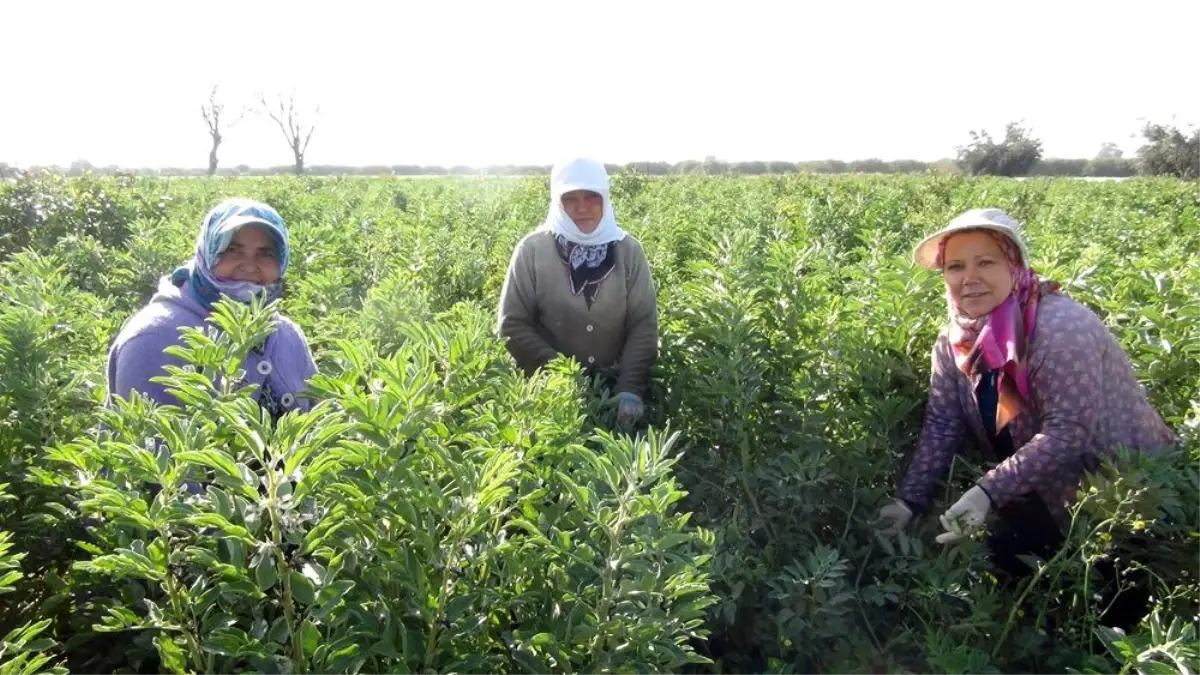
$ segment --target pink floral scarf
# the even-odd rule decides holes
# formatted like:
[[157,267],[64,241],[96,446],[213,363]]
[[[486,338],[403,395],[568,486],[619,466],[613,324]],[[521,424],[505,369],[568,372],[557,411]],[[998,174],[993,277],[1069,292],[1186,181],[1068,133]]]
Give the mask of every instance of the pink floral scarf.
[[[950,321],[949,337],[957,366],[965,374],[973,379],[989,370],[999,370],[996,430],[1001,429],[1017,416],[1029,397],[1028,349],[1036,327],[1038,301],[1042,296],[1059,292],[1061,288],[1057,282],[1040,280],[1032,267],[1020,264],[1020,251],[1009,238],[999,234],[992,234],[1005,254],[1014,282],[1012,291],[1006,299],[988,314],[974,319],[966,317],[956,305],[947,289],[947,299]],[[937,266],[942,267],[947,237],[939,243]]]

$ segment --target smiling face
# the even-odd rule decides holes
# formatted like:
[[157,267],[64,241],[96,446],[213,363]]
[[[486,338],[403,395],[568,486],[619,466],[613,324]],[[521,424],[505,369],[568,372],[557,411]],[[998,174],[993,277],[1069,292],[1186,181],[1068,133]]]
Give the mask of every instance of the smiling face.
[[274,239],[268,231],[261,226],[247,225],[239,229],[228,246],[219,256],[212,272],[218,279],[250,282],[266,286],[279,280],[279,262]]
[[1001,246],[990,233],[983,231],[969,231],[953,235],[946,241],[943,269],[943,276],[948,291],[955,305],[970,318],[976,318],[986,315],[1006,299],[1012,291],[1014,282],[1011,270]]
[[564,209],[581,232],[588,234],[595,230],[603,217],[604,203],[602,194],[587,190],[573,190],[562,195],[561,200]]

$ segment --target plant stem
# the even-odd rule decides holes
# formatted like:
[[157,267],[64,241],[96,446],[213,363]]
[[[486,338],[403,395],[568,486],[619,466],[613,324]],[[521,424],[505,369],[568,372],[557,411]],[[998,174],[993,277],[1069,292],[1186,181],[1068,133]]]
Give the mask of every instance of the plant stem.
[[[209,666],[201,649],[196,636],[191,629],[192,623],[189,619],[189,601],[181,598],[177,581],[168,566],[165,577],[164,585],[168,596],[169,602],[175,614],[179,619],[180,629],[186,639],[193,663],[199,667]],[[164,542],[168,541],[160,530]],[[211,666],[205,671],[211,673]]]
[[298,635],[297,619],[290,579],[290,568],[283,554],[282,547],[283,543],[282,530],[275,496],[277,487],[274,470],[268,463],[269,451],[264,451],[263,463],[267,478],[268,495],[266,505],[270,517],[272,542],[277,568],[282,584],[282,603],[291,643],[293,666],[297,673],[305,673],[307,669],[302,635]]
[[751,470],[749,440],[744,432],[742,433],[739,445],[741,469],[739,477],[744,491],[759,522],[767,531],[771,541],[778,540],[775,530],[770,521],[764,515],[759,505],[749,478],[749,474]]
[[451,547],[451,552],[448,557],[443,573],[439,589],[438,606],[437,612],[430,625],[429,632],[426,642],[426,651],[423,664],[426,671],[430,670],[436,653],[436,646],[440,633],[440,626],[445,617],[445,607],[448,595],[447,590],[452,581],[450,577],[451,571],[457,563],[455,553],[460,545],[456,540]]
[[875,633],[868,617],[860,595],[860,587],[862,578],[869,563],[878,545],[877,540],[873,539],[871,545],[863,557],[858,574],[857,574],[854,587],[855,595],[862,619],[869,635],[877,651],[881,653],[884,651]]
[[[856,474],[851,490],[852,500],[851,506],[847,512],[847,518],[839,541],[839,545],[843,544],[848,536],[854,514],[857,508],[858,494],[857,487],[859,478]],[[874,540],[872,546],[872,552],[874,547]]]
[[[1033,588],[1045,574],[1047,570],[1054,566],[1066,553],[1068,547],[1064,544],[1046,564],[1039,567],[1035,572],[1033,577],[1023,590],[1011,609],[1004,628],[991,653],[991,659],[995,661],[1009,634],[1013,625],[1018,611]],[[1107,519],[1087,534],[1089,538],[1096,535],[1105,525],[1110,523],[1112,519]],[[1073,514],[1065,541],[1070,541],[1070,533],[1074,531],[1077,519]]]
[[[198,667],[204,668],[206,672],[211,672],[212,668],[200,647],[197,637],[191,628],[195,622],[195,618],[191,611],[191,601],[181,596],[178,581],[171,572],[169,555],[170,547],[169,529],[166,523],[159,522],[156,531],[167,553],[167,563],[165,572],[164,587],[171,607],[178,620],[181,631],[186,639],[193,663]],[[159,476],[159,483],[164,487],[156,499],[168,500],[174,497],[174,489]]]
[[[619,574],[619,565],[614,567],[613,562],[619,546],[619,538],[628,515],[627,510],[628,504],[641,483],[636,476],[636,458],[632,471],[635,475],[629,477],[629,486],[621,497],[613,527],[609,531],[609,549],[602,578],[602,595],[597,610],[597,621],[599,626],[603,626],[607,621],[612,602],[612,596],[615,592],[615,575]],[[593,663],[599,662],[603,630],[598,630],[593,642]]]

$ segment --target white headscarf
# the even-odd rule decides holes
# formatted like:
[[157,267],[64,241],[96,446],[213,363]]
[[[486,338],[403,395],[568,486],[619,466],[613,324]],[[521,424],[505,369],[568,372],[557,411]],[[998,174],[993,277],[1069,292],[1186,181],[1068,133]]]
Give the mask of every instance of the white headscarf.
[[[625,239],[626,234],[617,224],[610,197],[610,180],[603,164],[587,158],[576,158],[569,161],[556,163],[551,172],[550,199],[548,214],[541,229],[548,230],[574,243],[586,246],[598,246]],[[574,190],[588,190],[601,194],[604,203],[602,219],[591,233],[582,233],[563,207],[561,199],[564,194]]]

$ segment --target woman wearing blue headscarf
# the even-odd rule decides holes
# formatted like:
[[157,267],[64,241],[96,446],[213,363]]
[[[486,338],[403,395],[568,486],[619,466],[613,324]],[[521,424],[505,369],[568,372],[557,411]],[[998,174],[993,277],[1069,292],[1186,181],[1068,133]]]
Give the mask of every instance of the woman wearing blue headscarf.
[[[270,205],[247,199],[228,199],[210,210],[203,220],[193,258],[160,280],[158,290],[148,303],[125,324],[108,353],[108,387],[110,397],[127,398],[134,389],[160,404],[182,404],[162,386],[150,379],[166,375],[166,365],[184,366],[183,362],[164,350],[181,342],[180,327],[203,327],[214,303],[224,295],[243,303],[264,292],[269,300],[279,298],[289,259],[288,229],[282,217]],[[246,373],[243,385],[257,385],[257,400],[276,419],[292,410],[308,410],[312,404],[301,397],[309,379],[318,371],[308,344],[300,328],[289,319],[277,315],[275,332],[259,347],[251,351],[242,365]]]

